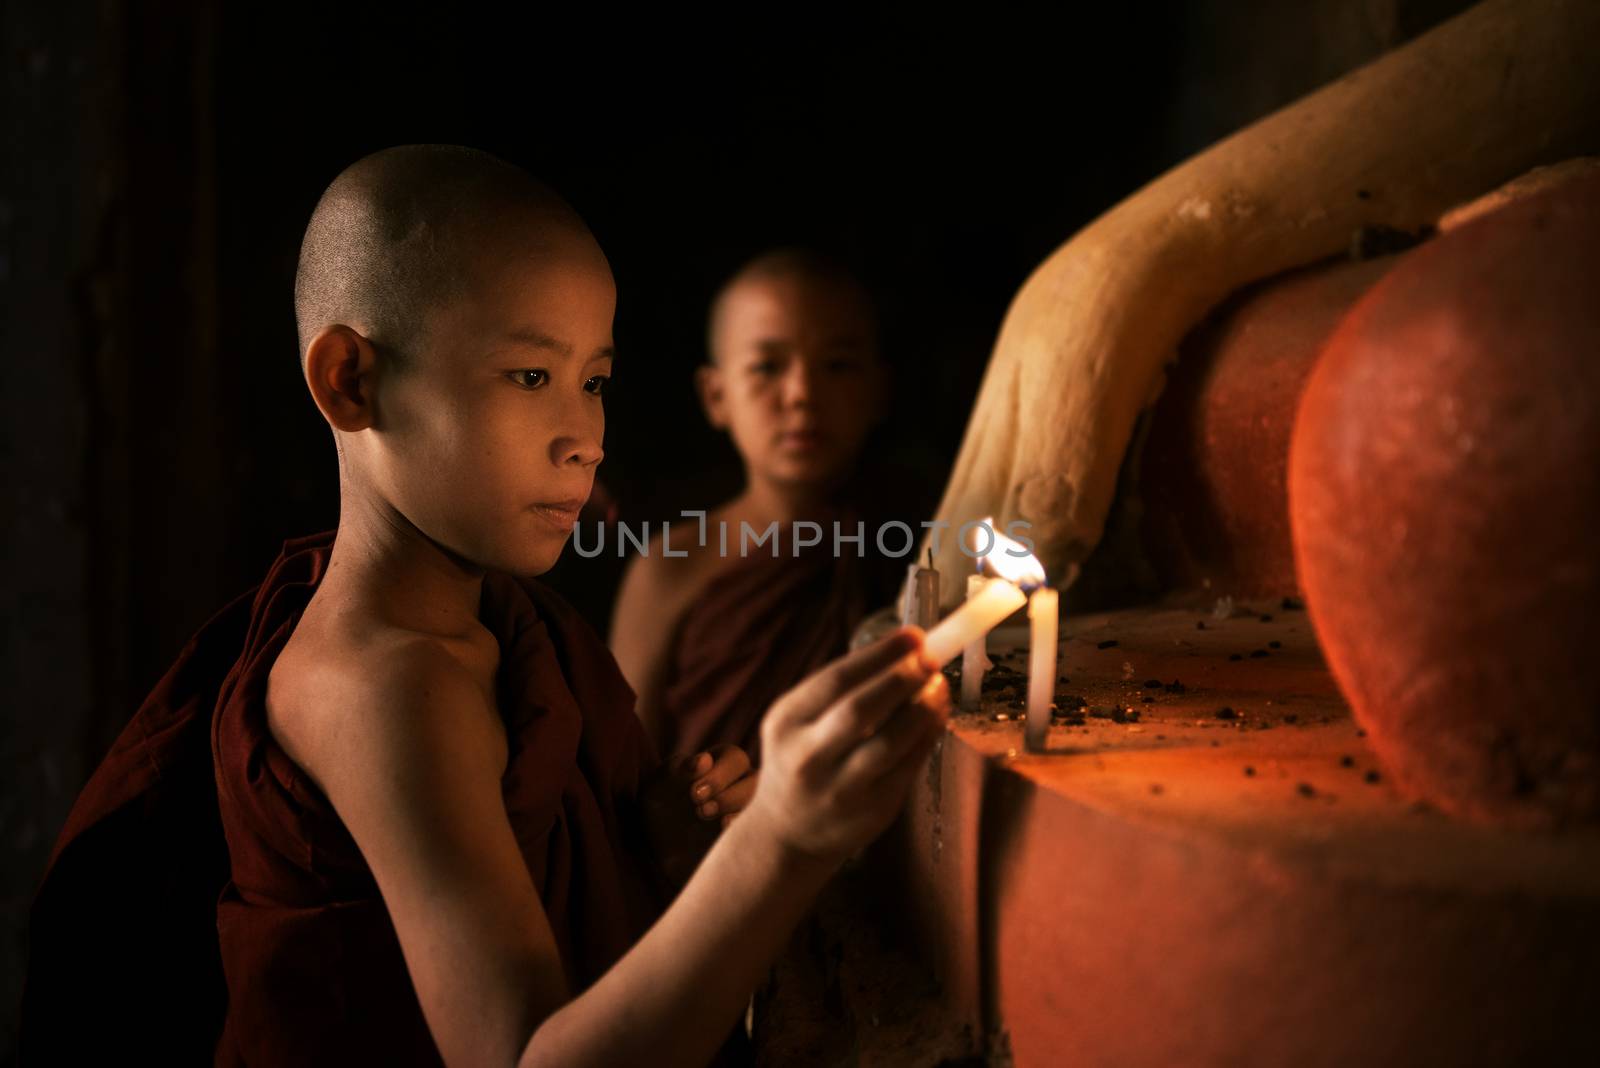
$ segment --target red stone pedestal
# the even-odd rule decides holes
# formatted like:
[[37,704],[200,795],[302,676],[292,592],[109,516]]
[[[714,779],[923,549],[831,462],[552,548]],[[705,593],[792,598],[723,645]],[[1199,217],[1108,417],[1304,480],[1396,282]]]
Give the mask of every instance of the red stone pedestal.
[[[1465,824],[1407,802],[1391,789],[1322,664],[1305,614],[1264,601],[1257,612],[1224,620],[1182,609],[1137,610],[1066,621],[1061,693],[1088,701],[1084,724],[1052,728],[1047,755],[1025,755],[1011,695],[990,693],[981,715],[959,715],[904,824],[880,847],[883,870],[902,873],[890,896],[909,912],[911,938],[943,985],[936,1018],[966,1020],[975,1032],[1003,1036],[1017,1065],[1267,1065],[1600,1063],[1600,975],[1600,829],[1527,835]],[[1025,657],[1002,661],[1026,675]]]

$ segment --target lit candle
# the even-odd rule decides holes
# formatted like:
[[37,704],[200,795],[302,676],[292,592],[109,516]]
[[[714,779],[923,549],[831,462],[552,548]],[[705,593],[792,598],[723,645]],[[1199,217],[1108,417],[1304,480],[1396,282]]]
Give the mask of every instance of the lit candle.
[[1005,579],[996,579],[987,583],[982,590],[930,630],[924,639],[924,655],[935,667],[941,667],[974,641],[980,640],[992,629],[1027,602],[1027,597],[1017,585]]
[[[992,665],[986,654],[986,635],[980,635],[966,645],[963,653],[962,670],[961,704],[969,710],[977,710],[981,704],[981,690],[985,672]],[[971,575],[967,581],[967,600],[970,601],[980,594],[984,588],[991,580],[982,575]]]
[[1046,576],[1038,560],[1017,541],[994,530],[992,520],[985,520],[994,540],[983,558],[984,565],[1014,587],[1024,587],[1033,591],[1028,598],[1030,629],[1030,653],[1028,699],[1024,733],[1025,747],[1033,751],[1044,750],[1051,718],[1051,707],[1056,681],[1059,592],[1045,586]]
[[1030,627],[1030,673],[1024,738],[1026,748],[1035,751],[1043,751],[1051,719],[1051,708],[1056,679],[1059,594],[1054,588],[1040,587],[1031,594],[1028,604]]

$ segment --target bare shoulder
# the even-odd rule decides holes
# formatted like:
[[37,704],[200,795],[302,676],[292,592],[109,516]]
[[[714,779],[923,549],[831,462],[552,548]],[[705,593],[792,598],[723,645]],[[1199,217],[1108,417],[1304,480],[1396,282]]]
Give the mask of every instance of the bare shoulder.
[[494,764],[497,776],[504,767],[506,748],[504,730],[495,705],[494,680],[497,656],[480,646],[398,628],[369,627],[358,630],[331,622],[294,634],[268,679],[267,723],[279,745],[329,795],[349,775],[406,777],[431,760],[440,768],[459,761],[466,770]]
[[[368,615],[327,613],[293,635],[269,681],[268,721],[279,743],[322,789],[371,871],[393,925],[427,1021],[441,1048],[456,1051],[450,1062],[510,1063],[536,1021],[566,1000],[560,953],[507,811],[501,787],[508,747],[495,703],[488,631],[453,637],[382,627]],[[485,1019],[505,1024],[500,1031],[485,1033]]]
[[719,537],[719,525],[724,521],[722,508],[709,514],[704,522],[697,518],[684,518],[664,526],[648,540],[645,551],[633,557],[626,567],[619,597],[619,612],[630,600],[649,609],[649,614],[659,622],[663,613],[674,614],[694,598],[726,563]]
[[638,576],[638,581],[658,593],[679,594],[694,587],[708,570],[714,567],[717,557],[714,534],[701,545],[699,520],[684,519],[663,527],[650,538],[645,552],[633,558],[629,563],[628,574]]
[[697,544],[698,523],[687,521],[672,525],[671,533],[660,532],[651,538],[644,552],[632,557],[625,568],[613,615],[612,641],[614,650],[618,639],[626,641],[627,633],[643,619],[653,631],[671,623],[694,597],[705,581],[710,567],[715,564],[715,550],[708,551]]

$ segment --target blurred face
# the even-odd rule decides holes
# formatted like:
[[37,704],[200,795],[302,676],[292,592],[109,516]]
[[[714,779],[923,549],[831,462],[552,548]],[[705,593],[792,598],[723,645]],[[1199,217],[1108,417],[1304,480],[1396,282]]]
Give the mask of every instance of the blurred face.
[[540,231],[520,241],[507,234],[482,256],[467,291],[432,314],[420,348],[403,369],[382,375],[377,384],[369,466],[388,500],[433,541],[480,566],[525,575],[542,573],[555,563],[591,490],[602,451],[604,416],[601,394],[612,368],[613,280],[602,252],[587,233],[552,234]]
[[700,390],[710,423],[729,432],[745,463],[748,476],[778,483],[821,488],[844,478],[854,466],[867,433],[878,420],[882,403],[882,368],[877,355],[873,324],[862,297],[844,284],[792,275],[743,279],[723,296],[713,328],[713,364],[700,370]]

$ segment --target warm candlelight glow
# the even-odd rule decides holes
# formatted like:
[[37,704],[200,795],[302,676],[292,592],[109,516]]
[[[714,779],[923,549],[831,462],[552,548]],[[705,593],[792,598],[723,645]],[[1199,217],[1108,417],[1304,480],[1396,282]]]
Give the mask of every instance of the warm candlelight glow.
[[982,564],[993,573],[1026,590],[1043,585],[1046,581],[1046,575],[1040,562],[1019,542],[993,527],[993,519],[986,519],[985,523],[993,534],[994,544],[990,552],[982,557]]
[[[1051,720],[1057,665],[1057,643],[1059,619],[1059,591],[1045,586],[1047,578],[1041,563],[1019,542],[994,528],[994,520],[990,517],[982,522],[992,540],[986,547],[975,532],[973,551],[980,554],[981,566],[999,577],[988,584],[1032,591],[1027,597],[1030,632],[1029,685],[1024,735],[1025,747],[1033,751],[1043,751]],[[974,681],[969,681],[967,663],[984,652],[980,644],[969,648],[963,671],[963,703],[975,708],[981,697],[981,670]],[[974,598],[975,584],[969,584],[969,605]]]

